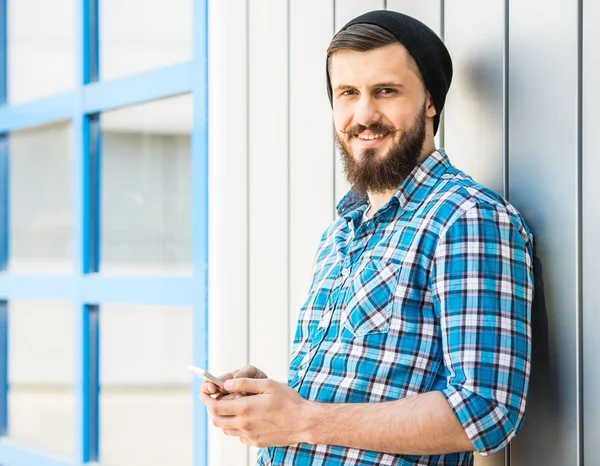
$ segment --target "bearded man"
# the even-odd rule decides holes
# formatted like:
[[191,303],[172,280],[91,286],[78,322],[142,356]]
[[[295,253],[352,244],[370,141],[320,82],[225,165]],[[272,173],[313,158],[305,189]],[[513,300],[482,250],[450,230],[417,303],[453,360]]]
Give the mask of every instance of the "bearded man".
[[333,38],[327,53],[327,84],[333,111],[334,133],[352,189],[338,205],[339,218],[325,230],[317,252],[312,284],[298,321],[287,386],[271,380],[253,365],[224,375],[229,396],[217,396],[217,387],[209,382],[202,386],[201,395],[213,424],[247,444],[260,447],[258,465],[472,465],[474,450],[486,455],[502,449],[521,429],[529,380],[531,344],[530,315],[533,295],[532,234],[519,213],[505,199],[477,183],[452,165],[444,149],[436,149],[434,139],[452,76],[451,57],[441,40],[425,25],[411,17],[390,11],[373,11],[352,20]]

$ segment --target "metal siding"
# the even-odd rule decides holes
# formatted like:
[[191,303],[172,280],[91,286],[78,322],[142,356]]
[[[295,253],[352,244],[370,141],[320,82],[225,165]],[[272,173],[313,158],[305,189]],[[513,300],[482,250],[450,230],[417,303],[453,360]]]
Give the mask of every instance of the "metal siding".
[[[384,9],[384,0],[377,0],[366,2],[363,0],[335,0],[335,28],[336,33],[349,21],[363,13],[374,10]],[[351,187],[344,176],[340,156],[336,147],[334,154],[335,160],[335,178],[334,182],[335,188],[335,202],[338,203]]]
[[600,400],[597,396],[600,392],[600,366],[597,361],[600,350],[600,340],[598,336],[600,329],[600,296],[597,289],[600,276],[600,242],[600,218],[598,214],[600,201],[600,186],[597,181],[600,171],[600,162],[597,151],[597,133],[600,121],[594,104],[600,102],[600,90],[598,86],[600,79],[600,64],[597,58],[597,51],[600,46],[600,31],[597,26],[600,16],[600,2],[588,1],[583,3],[583,122],[583,177],[582,181],[583,195],[583,214],[582,218],[583,248],[583,371],[584,453],[584,465],[600,465]]
[[478,0],[445,0],[445,43],[452,56],[454,70],[453,81],[445,104],[445,146],[453,164],[463,170],[477,181],[503,195],[504,145],[503,118],[504,96],[503,88],[504,38],[504,0],[489,0],[484,3]]
[[333,0],[290,0],[290,227],[290,332],[293,342],[299,310],[305,299],[310,285],[311,273],[317,246],[324,230],[333,219],[334,175],[332,127],[331,109],[326,95],[325,65],[326,51],[333,34],[334,25]]
[[547,466],[577,465],[578,398],[577,383],[577,331],[576,324],[577,302],[577,173],[578,131],[577,94],[578,74],[577,52],[578,40],[577,2],[557,0],[522,0],[511,4],[509,30],[509,85],[510,151],[509,168],[511,201],[523,214],[536,236],[538,254],[543,265],[548,326],[545,332],[543,312],[534,312],[534,349],[545,346],[545,338],[549,339],[548,352],[534,357],[525,424],[522,431],[512,444],[512,466],[540,464]]
[[[275,0],[257,0],[250,3],[249,16],[249,292],[249,361],[266,372],[270,378],[282,382],[287,380],[289,354],[288,249],[288,209],[289,205],[288,178],[289,157],[288,150],[288,6],[287,1]],[[250,447],[249,464],[254,464],[257,450]]]
[[[208,370],[218,375],[246,365],[248,361],[248,130],[248,76],[247,35],[247,0],[208,0],[209,48],[208,52],[209,112],[208,215],[208,228],[210,251],[208,292],[209,296],[208,343]],[[248,449],[237,438],[224,436],[220,430],[208,425],[208,464],[214,466],[247,465]]]

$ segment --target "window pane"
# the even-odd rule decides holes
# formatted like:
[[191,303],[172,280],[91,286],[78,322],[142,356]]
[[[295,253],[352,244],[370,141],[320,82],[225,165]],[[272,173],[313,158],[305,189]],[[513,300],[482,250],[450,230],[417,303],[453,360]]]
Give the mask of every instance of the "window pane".
[[112,274],[189,274],[191,270],[191,241],[190,140],[192,103],[189,94],[108,112],[101,116],[102,138],[101,261],[100,272]]
[[8,98],[11,103],[26,101],[72,89],[74,85],[74,47],[73,24],[74,0],[8,0],[8,87]]
[[100,463],[107,466],[135,466],[192,465],[192,407],[191,376],[187,368],[192,358],[192,313],[189,307],[160,307],[104,305],[100,310]]
[[69,123],[60,123],[12,133],[9,138],[10,168],[9,176],[10,187],[9,230],[9,272],[25,273],[30,272],[50,274],[59,273],[69,273],[73,271],[72,250],[71,167],[71,128]]
[[74,399],[73,386],[74,380],[73,369],[74,365],[73,306],[68,302],[12,301],[9,305],[8,329],[9,333],[9,393],[8,397],[9,421],[8,429],[10,439],[32,447],[70,457],[74,455],[73,443],[74,439]]
[[101,79],[110,79],[145,71],[189,60],[192,56],[192,42],[193,0],[146,0],[142,3],[117,0],[99,0],[100,70]]

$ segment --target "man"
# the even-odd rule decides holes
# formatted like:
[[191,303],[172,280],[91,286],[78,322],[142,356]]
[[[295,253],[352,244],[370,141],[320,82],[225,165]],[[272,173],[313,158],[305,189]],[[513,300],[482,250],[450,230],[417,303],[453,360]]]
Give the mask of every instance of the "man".
[[339,219],[326,229],[317,253],[312,285],[300,315],[290,366],[288,386],[273,381],[253,366],[224,375],[231,396],[213,398],[217,387],[204,383],[200,394],[214,425],[246,444],[261,447],[258,465],[472,465],[474,449],[485,455],[503,448],[521,429],[529,378],[531,337],[530,314],[533,295],[532,235],[518,212],[509,203],[453,167],[444,151],[435,149],[434,138],[453,72],[450,57],[443,43],[429,28],[411,17],[388,11],[374,11],[356,18],[334,37],[328,50],[327,75],[336,138],[344,163],[345,173],[353,189],[338,205]]

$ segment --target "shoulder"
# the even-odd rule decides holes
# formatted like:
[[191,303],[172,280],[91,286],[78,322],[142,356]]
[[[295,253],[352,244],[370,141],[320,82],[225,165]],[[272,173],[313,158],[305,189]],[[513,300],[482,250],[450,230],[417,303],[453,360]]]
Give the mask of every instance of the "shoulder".
[[478,222],[491,225],[500,228],[507,228],[516,230],[527,244],[533,241],[532,233],[520,212],[502,196],[490,189],[478,183],[461,171],[452,166],[440,179],[424,205],[424,208],[432,218],[438,224],[440,236],[444,235],[449,229],[459,223],[471,223]]

